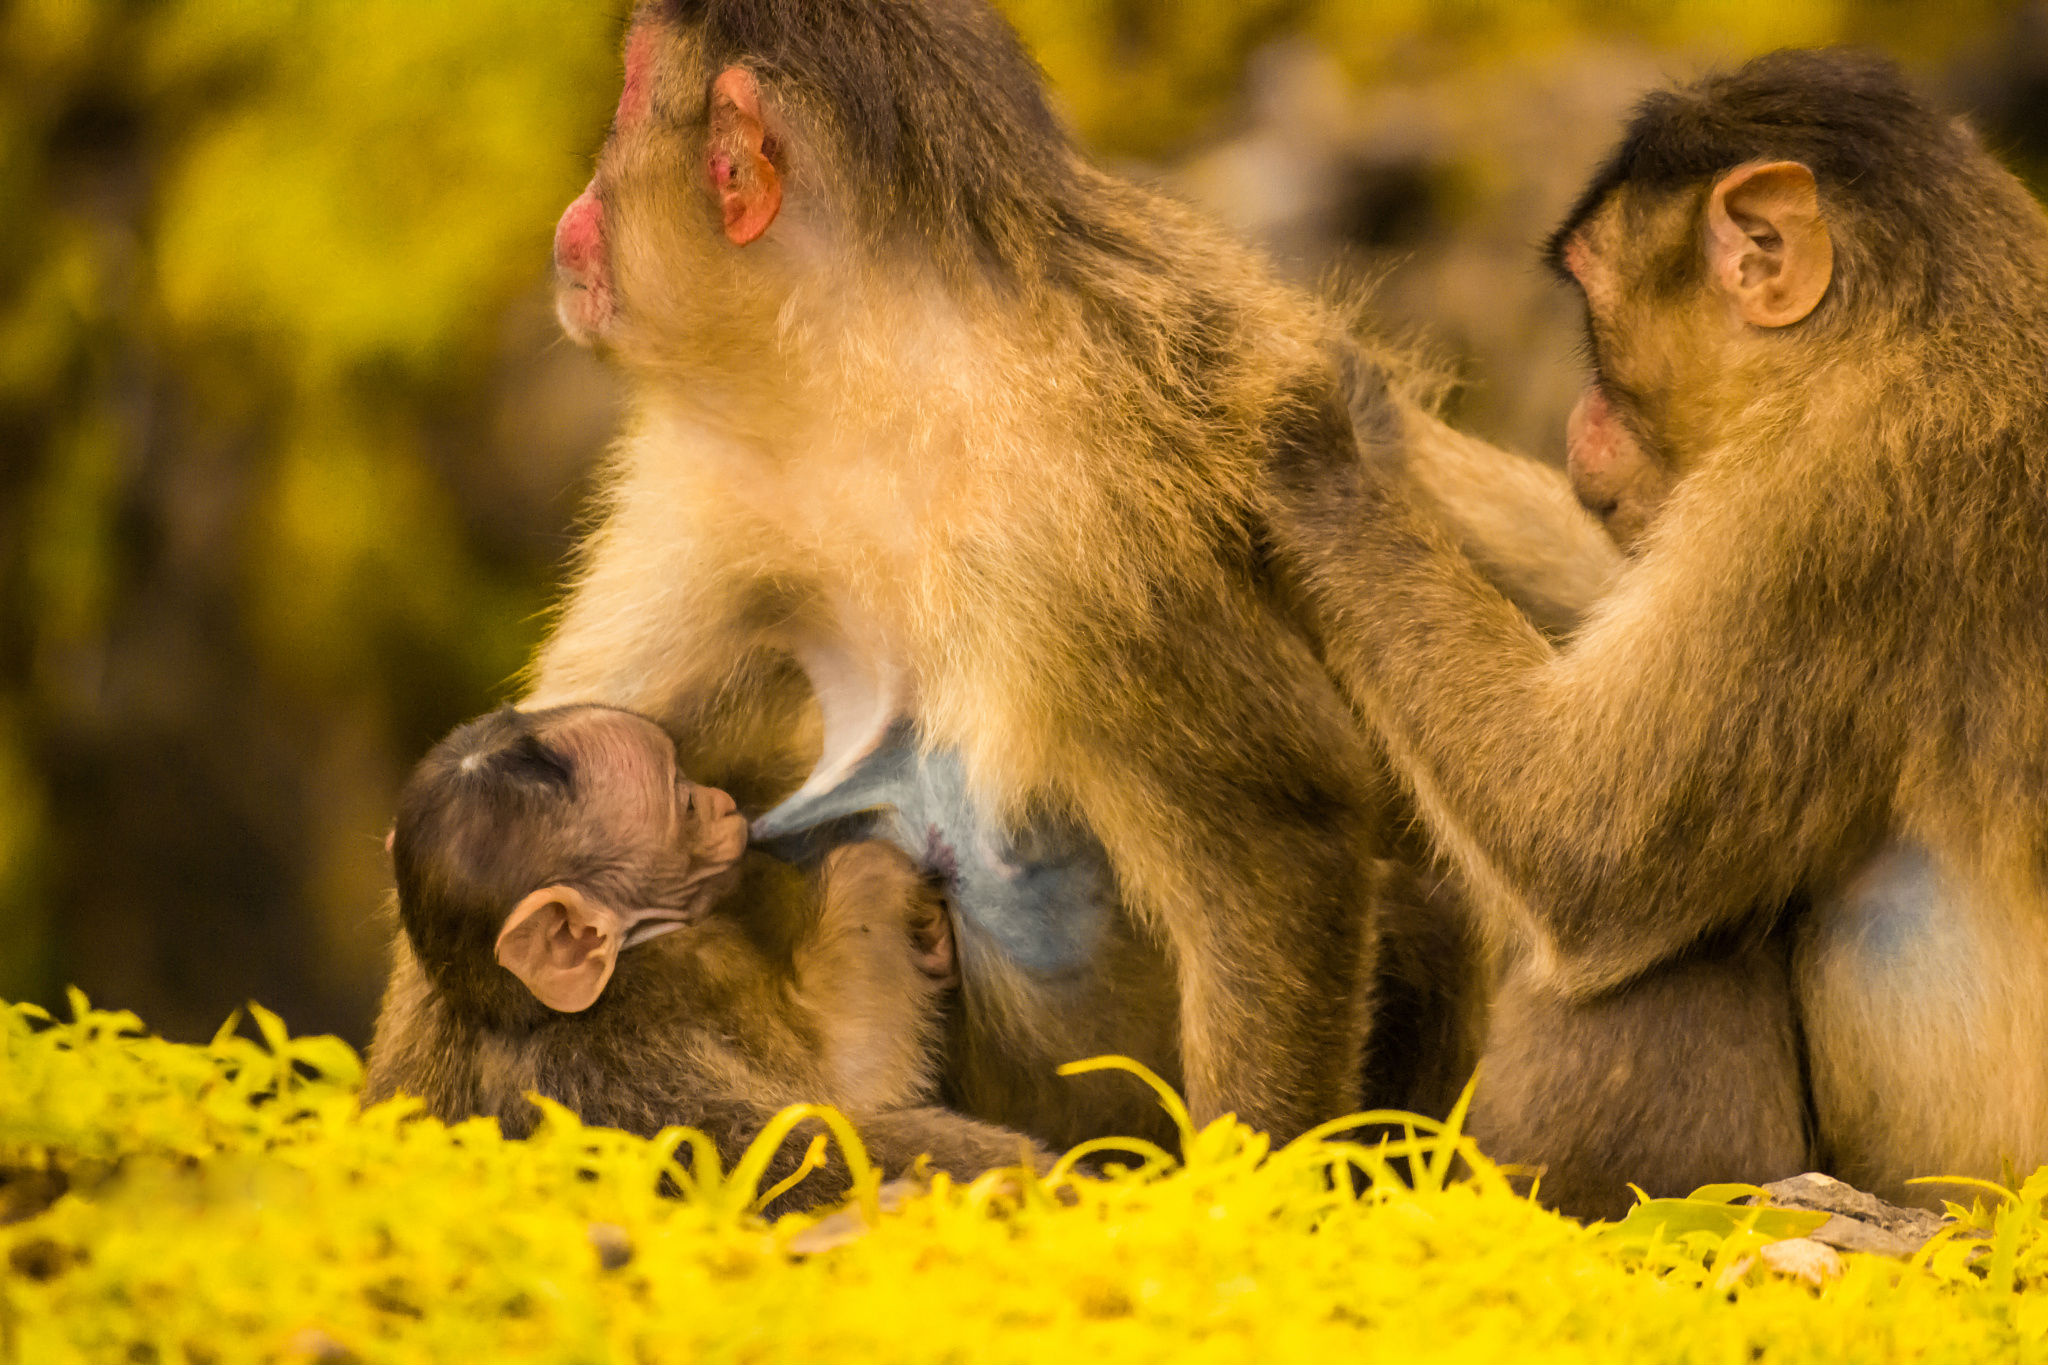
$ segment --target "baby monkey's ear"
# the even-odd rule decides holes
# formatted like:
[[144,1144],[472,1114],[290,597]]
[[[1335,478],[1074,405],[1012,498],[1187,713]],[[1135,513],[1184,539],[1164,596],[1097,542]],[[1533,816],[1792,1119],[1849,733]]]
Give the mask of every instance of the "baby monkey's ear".
[[496,943],[496,961],[519,978],[541,1003],[565,1014],[583,1011],[596,1002],[613,973],[623,936],[623,920],[613,909],[569,885],[554,885],[537,890],[524,897],[507,918]]

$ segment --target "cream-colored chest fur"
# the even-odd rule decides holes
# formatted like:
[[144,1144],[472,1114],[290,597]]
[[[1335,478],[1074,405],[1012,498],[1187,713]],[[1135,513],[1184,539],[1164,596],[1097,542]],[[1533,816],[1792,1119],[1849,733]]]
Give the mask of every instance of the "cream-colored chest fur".
[[665,508],[669,526],[637,525],[640,537],[690,543],[688,559],[742,597],[748,580],[768,586],[789,611],[765,627],[771,644],[789,651],[808,671],[825,713],[828,746],[818,776],[896,715],[914,716],[929,742],[958,749],[982,795],[998,805],[1040,788],[1055,761],[1043,739],[1044,613],[1031,605],[1043,597],[1045,568],[1106,551],[1099,493],[1086,461],[1048,455],[1044,430],[999,405],[960,406],[939,383],[914,403],[871,409],[840,399],[832,416],[753,421],[751,437],[720,423],[649,411],[629,444],[619,507],[628,516]]

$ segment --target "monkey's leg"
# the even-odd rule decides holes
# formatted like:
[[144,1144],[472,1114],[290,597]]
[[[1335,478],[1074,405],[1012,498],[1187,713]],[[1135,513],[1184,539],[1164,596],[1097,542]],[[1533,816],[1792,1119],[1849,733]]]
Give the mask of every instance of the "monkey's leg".
[[1448,1115],[1473,1072],[1484,1040],[1486,977],[1483,959],[1460,888],[1416,840],[1408,840],[1380,865],[1380,925],[1371,1026],[1366,1036],[1362,1109],[1397,1109],[1439,1119]]
[[1357,768],[1360,741],[1350,717],[1333,704],[1318,753],[1286,754],[1299,735],[1276,736],[1249,713],[1262,704],[1280,710],[1292,700],[1276,685],[1214,698],[1208,722],[1222,735],[1252,737],[1234,752],[1174,752],[1178,782],[1147,763],[1142,739],[1111,749],[1124,759],[1084,804],[1103,839],[1129,905],[1161,929],[1176,961],[1184,1087],[1197,1123],[1230,1112],[1282,1143],[1321,1121],[1355,1110],[1371,989],[1374,830]]
[[930,1157],[930,1165],[960,1181],[969,1181],[991,1170],[1023,1165],[1043,1174],[1053,1163],[1052,1154],[1024,1134],[938,1107],[921,1107],[860,1116],[854,1121],[872,1161],[893,1177],[910,1171],[920,1156]]
[[1545,1203],[1581,1218],[1617,1218],[1633,1203],[1627,1182],[1655,1196],[1677,1196],[1719,1180],[1764,1183],[1812,1169],[1811,1138],[1785,939],[1781,933],[1756,946],[1666,966],[1610,994],[1577,1003],[1539,987],[1521,970],[1510,970],[1497,995],[1468,1129],[1486,1154],[1498,1161],[1543,1169],[1539,1194]]

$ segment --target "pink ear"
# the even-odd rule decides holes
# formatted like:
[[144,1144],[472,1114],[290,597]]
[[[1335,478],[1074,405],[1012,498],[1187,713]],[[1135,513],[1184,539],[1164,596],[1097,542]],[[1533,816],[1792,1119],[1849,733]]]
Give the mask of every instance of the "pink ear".
[[587,1009],[598,999],[614,971],[622,935],[619,915],[570,886],[558,885],[539,889],[524,897],[507,918],[495,945],[497,962],[518,977],[541,1003],[559,1012],[572,1013]]
[[1821,212],[1813,171],[1799,162],[1780,161],[1745,165],[1721,178],[1711,189],[1707,213],[1709,276],[1743,321],[1762,328],[1782,328],[1806,319],[1824,296],[1832,279],[1832,239]]
[[782,198],[781,175],[773,160],[774,146],[762,116],[758,88],[752,74],[739,66],[724,70],[714,82],[711,100],[710,177],[721,204],[725,234],[735,245],[746,246],[761,237],[778,216]]

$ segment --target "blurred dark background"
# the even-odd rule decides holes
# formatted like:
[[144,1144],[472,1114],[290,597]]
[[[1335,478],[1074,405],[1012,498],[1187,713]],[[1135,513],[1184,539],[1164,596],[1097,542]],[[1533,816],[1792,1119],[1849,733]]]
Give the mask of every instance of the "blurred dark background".
[[[545,276],[554,217],[582,185],[616,94],[624,5],[597,0],[472,0],[459,7],[380,0],[0,0],[0,997],[53,1002],[70,981],[175,1037],[201,1037],[252,996],[299,1028],[365,1039],[384,965],[382,834],[401,773],[447,726],[501,701],[537,639],[615,410],[610,377],[554,331]],[[1453,416],[1484,435],[1554,460],[1577,379],[1573,306],[1534,266],[1534,251],[1643,89],[1775,46],[1851,41],[1883,47],[1980,124],[1993,146],[2039,185],[2048,166],[2048,3],[1754,0],[1013,0],[1005,6],[1041,59],[1074,126],[1101,156],[1205,204],[1302,276],[1377,280],[1379,309],[1460,376]]]

